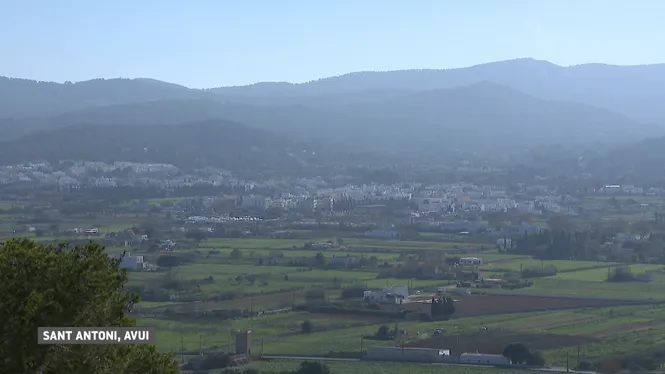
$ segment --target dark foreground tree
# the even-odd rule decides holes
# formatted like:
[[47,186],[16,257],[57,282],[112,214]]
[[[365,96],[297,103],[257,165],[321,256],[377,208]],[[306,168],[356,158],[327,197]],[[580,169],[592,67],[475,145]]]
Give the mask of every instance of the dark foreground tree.
[[2,321],[0,325],[0,373],[15,374],[31,373],[40,374],[162,374],[179,373],[178,365],[171,355],[157,352],[154,346],[144,345],[37,345],[37,327],[72,327],[126,327],[135,325],[135,321],[126,315],[139,298],[135,295],[126,293],[123,288],[127,278],[126,271],[120,269],[118,260],[109,258],[103,247],[96,243],[70,248],[42,245],[28,239],[13,239],[0,245],[0,317]]
[[531,353],[529,349],[525,344],[519,343],[513,343],[505,347],[503,352],[503,356],[509,358],[513,364],[523,364],[531,357]]
[[450,318],[454,314],[456,309],[454,304],[454,300],[447,296],[443,296],[439,298],[432,298],[431,303],[431,313],[432,318],[436,319],[443,318]]

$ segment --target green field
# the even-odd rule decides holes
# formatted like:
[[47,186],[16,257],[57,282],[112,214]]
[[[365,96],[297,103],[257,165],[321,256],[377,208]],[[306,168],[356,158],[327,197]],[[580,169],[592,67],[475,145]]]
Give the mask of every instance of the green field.
[[286,250],[293,249],[293,247],[301,247],[307,243],[318,242],[324,242],[328,240],[333,240],[333,238],[296,239],[243,238],[239,239],[233,238],[211,238],[202,243],[204,247],[217,248],[225,248],[252,249],[275,250]]
[[[627,299],[648,299],[654,297],[660,299],[665,300],[665,288],[660,284],[653,282],[649,283],[635,282],[613,282],[585,281],[550,278],[538,278],[533,280],[533,286],[526,288],[508,291],[506,290],[496,290],[488,289],[487,292],[513,293],[519,294],[588,297]],[[608,270],[602,269],[606,277],[607,271]]]
[[5,210],[11,209],[15,207],[20,207],[23,205],[17,202],[7,201],[0,201],[0,209]]
[[[264,343],[265,354],[292,354],[297,351],[303,354],[323,354],[342,351],[359,352],[361,336],[375,333],[381,323],[376,323],[365,327],[358,327],[319,332],[313,334],[289,336],[281,338],[266,339]],[[548,315],[551,319],[555,312],[532,312],[530,313],[515,313],[511,314],[453,319],[449,321],[425,322],[400,322],[399,327],[407,332],[410,337],[424,336],[423,333],[429,333],[438,328],[443,328],[456,333],[460,333],[477,331],[479,326],[496,327],[502,326],[511,321],[519,321],[530,316]],[[397,344],[391,341],[378,341],[366,340],[362,343],[365,348],[372,346],[387,346]]]
[[[484,252],[478,253],[473,256],[482,258],[483,262],[486,264],[498,261],[504,261],[508,262],[519,261],[525,261],[520,259],[529,258],[530,256],[521,255],[517,254],[511,254],[499,253],[495,251],[486,251]],[[497,268],[500,265],[496,264]]]
[[[324,330],[337,330],[353,328],[360,328],[366,325],[372,325],[378,322],[365,319],[341,318],[331,318],[325,315],[312,314],[305,312],[294,312],[250,318],[201,323],[174,321],[155,318],[138,318],[138,325],[157,327],[157,342],[159,350],[176,352],[197,350],[201,347],[208,349],[213,346],[226,347],[233,344],[232,332],[241,329],[250,329],[254,331],[253,338],[257,343],[264,339],[269,342],[277,339],[281,336],[287,335],[306,336],[301,333],[301,325],[306,319],[312,322],[315,331]],[[307,335],[317,337],[317,332]],[[341,343],[341,339],[335,341]]]
[[[665,311],[657,306],[630,307],[589,308],[580,310],[526,313],[498,316],[466,318],[446,322],[430,323],[402,323],[399,327],[408,331],[410,336],[437,328],[445,328],[453,334],[474,332],[481,326],[496,329],[534,334],[566,334],[590,336],[600,339],[598,342],[579,346],[581,359],[590,359],[617,354],[629,354],[639,352],[646,346],[653,347],[665,347]],[[339,347],[351,347],[359,345],[359,338],[353,338],[365,332],[370,332],[377,326],[369,326],[348,331],[343,330],[317,333],[299,337],[289,337],[265,343],[265,353],[270,354],[300,352],[312,354],[339,351]],[[566,354],[578,350],[577,346],[547,350],[544,355],[553,366],[565,366]],[[370,342],[371,345],[384,345],[383,342]]]
[[[313,257],[319,250],[287,249],[301,246],[308,241],[292,239],[252,239],[211,240],[202,244],[202,248],[180,252],[191,256],[193,262],[175,268],[170,275],[186,279],[214,278],[214,283],[201,285],[201,291],[210,295],[231,291],[254,295],[223,301],[214,301],[190,304],[145,304],[147,313],[167,308],[196,313],[207,310],[244,308],[256,311],[282,308],[304,301],[305,290],[310,287],[325,287],[329,299],[337,298],[340,291],[334,287],[355,284],[364,284],[371,289],[395,285],[409,285],[415,288],[431,288],[451,284],[446,280],[375,279],[379,269],[361,270],[330,270],[302,268],[289,266],[258,266],[254,264],[260,258],[275,257],[278,250],[284,258]],[[231,332],[236,329],[251,329],[257,346],[261,346],[266,354],[321,355],[341,351],[360,352],[361,336],[374,334],[381,324],[393,325],[396,321],[345,315],[327,315],[298,312],[288,312],[284,314],[266,315],[245,319],[214,322],[190,322],[141,317],[140,324],[158,326],[160,350],[193,352],[198,349],[223,348],[232,344]],[[653,329],[631,335],[625,334],[618,338],[628,339],[619,351],[610,342],[616,335],[603,336],[599,341],[580,347],[582,357],[592,359],[608,353],[635,353],[640,342],[647,341],[651,344],[661,344],[662,331],[658,321],[662,316],[645,307],[617,307],[613,308],[590,308],[582,310],[489,315],[481,317],[462,318],[439,322],[398,321],[400,329],[407,331],[409,339],[426,338],[434,329],[443,328],[453,334],[475,333],[480,327],[533,334],[587,334],[594,337],[604,331],[618,331],[638,323],[650,325]],[[652,283],[604,283],[608,269],[614,263],[587,261],[543,261],[492,252],[476,254],[486,260],[483,269],[517,271],[521,268],[555,266],[561,273],[554,277],[534,279],[533,287],[515,290],[487,290],[491,292],[641,299],[665,297],[665,274]],[[406,242],[357,239],[345,239],[349,249],[342,251],[321,250],[325,257],[353,255],[373,256],[372,249],[385,250]],[[545,350],[547,361],[560,366],[572,347]],[[165,273],[132,275],[132,284],[148,284],[156,277],[164,277]],[[661,269],[660,265],[630,265],[635,274]],[[363,347],[394,345],[394,341],[363,340]],[[316,327],[313,333],[302,333],[300,325],[306,318]],[[376,252],[385,261],[396,263],[397,253]],[[241,249],[242,259],[231,259],[229,255],[234,248]],[[416,242],[407,242],[403,251],[415,253]],[[260,293],[295,288],[299,291],[263,295]],[[257,282],[236,279],[244,276],[257,276]],[[289,365],[283,362],[260,365]],[[357,247],[353,240],[366,246]],[[339,370],[353,370],[350,366]],[[591,267],[600,269],[582,270]]]
[[413,250],[448,250],[456,248],[461,248],[468,247],[470,243],[458,242],[419,241],[413,241],[393,239],[354,238],[344,239],[344,245],[350,248],[369,249],[396,249],[408,251]]
[[[578,271],[568,272],[549,277],[550,278],[565,280],[593,281],[598,282],[606,281],[610,270],[609,268],[601,268],[597,269],[593,269]],[[648,272],[658,271],[664,268],[664,265],[641,264],[636,264],[627,266],[633,274],[638,275]]]
[[[269,315],[245,319],[203,323],[183,322],[152,318],[138,318],[139,325],[158,327],[157,334],[158,347],[163,350],[180,352],[182,346],[186,350],[197,350],[200,343],[203,348],[215,346],[228,346],[231,342],[231,332],[237,329],[252,329],[254,341],[259,342],[263,340],[264,354],[324,354],[341,351],[359,352],[361,336],[375,333],[380,325],[385,322],[378,319],[339,315],[332,316],[299,312]],[[488,326],[502,326],[512,321],[517,322],[529,317],[545,316],[551,319],[555,312],[532,312],[526,313],[464,318],[441,322],[400,322],[400,329],[406,330],[411,337],[443,327],[459,333],[474,331],[481,325]],[[306,319],[311,320],[315,327],[315,332],[308,334],[301,334],[300,324]],[[378,341],[364,340],[363,347],[394,345],[393,341]],[[536,323],[527,326],[537,327]]]
[[499,269],[518,272],[522,269],[533,268],[538,268],[550,266],[554,266],[559,272],[592,267],[606,267],[617,263],[593,261],[552,260],[520,259],[515,261],[492,264],[485,265],[481,267],[481,270],[492,270]]
[[[344,362],[326,361],[325,363],[331,370],[331,374],[401,374],[405,373],[424,374],[438,374],[443,372],[453,374],[479,374],[483,373],[498,374],[511,374],[524,373],[524,370],[518,370],[502,369],[490,367],[446,366],[445,369],[438,365],[386,362]],[[252,363],[246,367],[269,371],[277,371],[294,370],[299,367],[300,362],[291,360],[281,360],[277,361],[258,361]]]
[[414,280],[404,279],[386,278],[384,279],[375,279],[363,282],[368,288],[378,289],[391,286],[409,285],[410,287],[417,288],[429,288],[454,284],[454,281],[440,280]]
[[331,282],[335,279],[346,281],[353,281],[374,280],[376,277],[376,273],[372,272],[349,270],[350,271],[340,270],[315,270],[311,271],[306,271],[295,273],[289,276],[289,280],[299,280],[313,282],[320,281],[327,282]]
[[[618,263],[592,261],[538,260],[519,255],[498,253],[492,244],[435,241],[393,240],[342,237],[342,246],[331,249],[302,249],[308,243],[330,241],[337,244],[337,236],[320,232],[309,239],[239,238],[229,239],[210,238],[199,243],[181,237],[175,239],[188,246],[173,253],[140,252],[150,262],[155,264],[159,256],[171,255],[186,258],[185,262],[168,271],[152,272],[130,272],[130,286],[161,289],[168,283],[172,294],[193,296],[196,302],[148,301],[140,304],[133,313],[139,324],[157,327],[158,349],[186,355],[200,351],[228,350],[233,344],[232,331],[239,329],[253,330],[255,351],[260,347],[267,354],[320,355],[341,351],[359,353],[361,348],[399,344],[394,341],[361,340],[361,336],[374,334],[383,323],[391,328],[396,325],[407,333],[406,342],[428,338],[435,329],[441,328],[454,335],[475,334],[482,327],[495,331],[538,335],[549,334],[595,337],[594,342],[579,346],[580,357],[591,360],[614,354],[632,354],[640,351],[641,347],[665,347],[665,314],[657,307],[620,307],[504,314],[492,314],[491,304],[486,307],[488,315],[434,322],[418,322],[413,318],[396,321],[383,317],[340,314],[318,314],[290,311],[279,314],[268,314],[276,309],[286,309],[307,301],[308,290],[323,289],[326,300],[338,300],[344,287],[361,284],[372,289],[398,285],[408,285],[423,292],[455,282],[450,280],[376,279],[385,261],[391,266],[399,266],[441,257],[424,251],[450,251],[453,257],[482,257],[485,263],[481,268],[486,277],[493,272],[500,276],[505,272],[517,273],[521,269],[554,266],[559,271],[556,276],[533,279],[533,287],[514,290],[487,290],[487,292],[638,299],[665,299],[665,273],[662,265],[629,265],[633,274],[655,271],[652,283],[606,283],[608,269]],[[419,373],[441,372],[444,368],[428,365],[412,365],[393,363],[357,363],[331,362],[333,373],[394,373],[412,370]],[[351,270],[313,269],[303,258],[311,259],[320,252],[327,258],[352,256],[377,257],[379,266]],[[120,230],[141,224],[147,217],[117,217],[97,220],[79,219],[64,223],[60,227],[98,227],[103,230]],[[563,346],[543,351],[549,364],[564,367],[566,356],[578,350],[578,346]],[[241,309],[266,314],[240,319],[215,319],[213,312]],[[298,362],[254,362],[251,367],[273,370],[293,369]],[[510,373],[514,371],[485,368],[445,367],[445,371]],[[452,250],[485,246],[485,251],[461,256]],[[303,334],[301,325],[307,319],[314,327],[312,332]],[[111,254],[136,249],[121,247],[107,249]],[[14,227],[3,218],[2,230]],[[235,248],[241,252],[239,258],[230,255]],[[46,236],[39,240],[55,240],[60,238]],[[401,253],[409,254],[410,259],[398,258]],[[438,235],[425,235],[427,240],[434,240]],[[284,266],[297,263],[308,266]]]
[[177,273],[186,277],[199,277],[214,276],[225,277],[237,275],[254,274],[277,275],[297,272],[302,269],[296,267],[278,266],[265,266],[234,264],[215,264],[193,263],[177,267]]

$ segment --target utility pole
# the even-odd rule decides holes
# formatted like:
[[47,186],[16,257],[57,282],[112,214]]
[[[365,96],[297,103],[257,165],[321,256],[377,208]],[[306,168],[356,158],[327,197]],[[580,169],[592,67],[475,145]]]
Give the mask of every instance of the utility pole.
[[264,355],[264,339],[262,336],[261,341],[261,357],[265,356]]
[[181,335],[181,345],[180,349],[181,355],[181,362],[184,363],[184,338],[182,334]]
[[458,359],[458,364],[461,358],[461,354],[460,347],[459,335],[456,340],[456,350],[457,350],[456,354]]
[[360,341],[360,352],[362,356],[363,350],[363,337],[361,334]]
[[199,334],[199,355],[202,355],[202,336],[203,335]]
[[569,353],[570,352],[566,351],[566,371],[568,374],[569,370]]
[[579,367],[580,363],[580,345],[578,345],[577,348],[577,367]]

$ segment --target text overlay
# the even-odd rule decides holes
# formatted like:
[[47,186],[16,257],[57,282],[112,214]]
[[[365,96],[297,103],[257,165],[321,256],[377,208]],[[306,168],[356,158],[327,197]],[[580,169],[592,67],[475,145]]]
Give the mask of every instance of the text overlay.
[[155,329],[150,327],[102,327],[98,328],[84,327],[38,327],[38,343],[41,344],[140,344],[155,344]]

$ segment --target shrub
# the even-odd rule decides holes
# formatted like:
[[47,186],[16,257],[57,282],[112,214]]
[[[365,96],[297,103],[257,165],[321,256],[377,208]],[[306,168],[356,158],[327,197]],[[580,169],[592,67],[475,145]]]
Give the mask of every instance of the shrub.
[[635,276],[629,267],[620,267],[611,269],[606,281],[611,282],[629,282],[637,280]]
[[364,293],[367,289],[363,286],[351,286],[342,289],[341,297],[344,299],[356,299],[354,298],[360,299],[363,297]]
[[157,266],[162,267],[175,267],[180,265],[181,261],[179,257],[175,256],[170,256],[166,255],[164,256],[159,256],[156,261]]
[[315,301],[321,301],[326,300],[326,295],[324,290],[316,289],[314,290],[310,290],[306,291],[305,298],[308,302]]
[[522,278],[537,278],[544,277],[553,276],[557,274],[557,268],[551,265],[539,268],[527,268],[522,270]]
[[301,331],[304,333],[309,333],[313,332],[314,327],[313,323],[309,320],[304,320],[301,324]]

